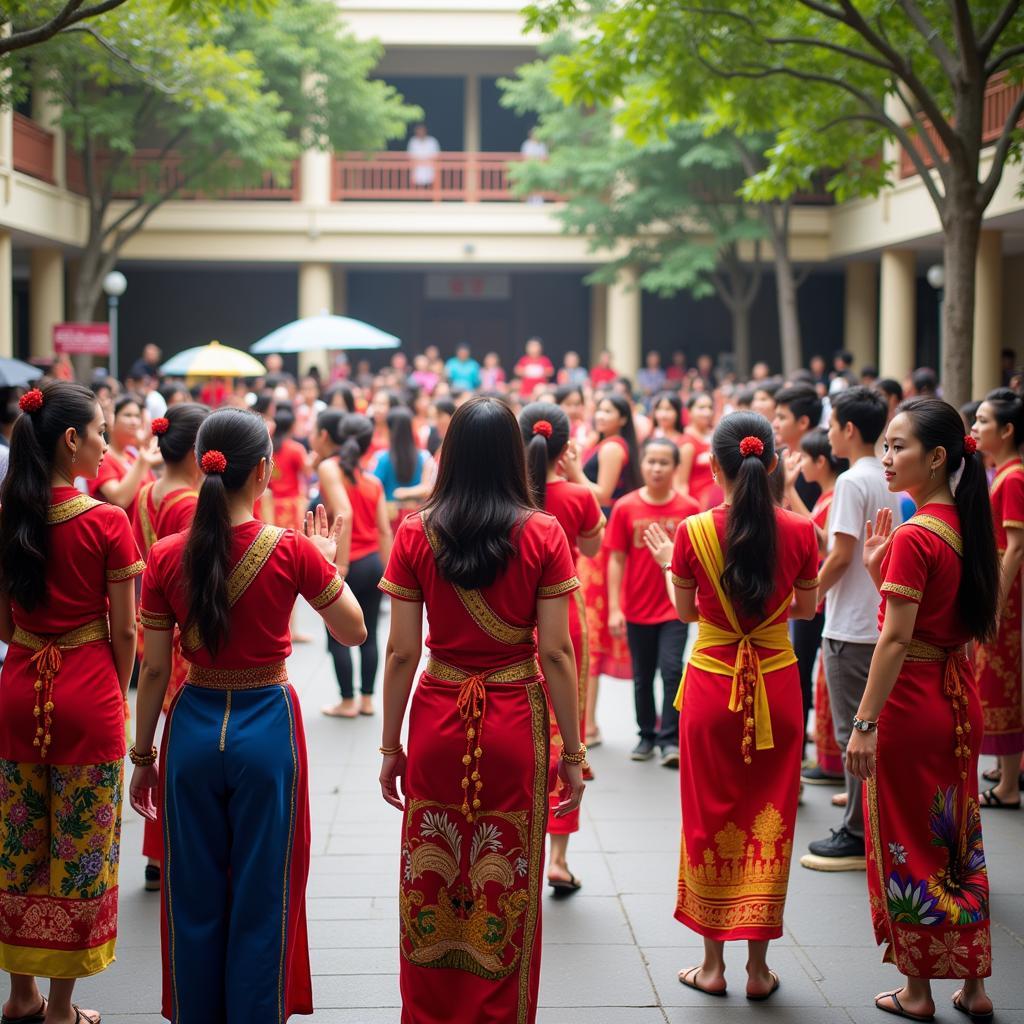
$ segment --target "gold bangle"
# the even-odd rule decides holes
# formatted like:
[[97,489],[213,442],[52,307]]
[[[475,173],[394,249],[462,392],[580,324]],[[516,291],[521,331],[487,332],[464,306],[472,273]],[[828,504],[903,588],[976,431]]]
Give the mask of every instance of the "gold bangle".
[[582,765],[586,763],[587,755],[587,749],[586,745],[581,743],[579,748],[576,752],[570,753],[563,748],[560,756],[562,760],[569,764],[576,765]]
[[134,743],[128,751],[128,756],[132,764],[139,767],[143,767],[152,766],[156,762],[158,755],[157,747],[153,746],[149,754],[138,753]]
[[404,752],[404,746],[400,743],[392,747],[379,746],[379,752],[384,756],[393,756]]

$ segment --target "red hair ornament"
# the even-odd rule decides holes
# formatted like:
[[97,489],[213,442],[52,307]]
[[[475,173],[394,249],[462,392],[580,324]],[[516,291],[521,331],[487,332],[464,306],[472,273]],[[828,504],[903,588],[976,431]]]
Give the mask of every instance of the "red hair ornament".
[[537,421],[533,426],[532,431],[534,435],[541,435],[546,438],[550,438],[552,435],[553,429],[550,422],[542,419]]
[[170,426],[169,418],[163,417],[158,417],[153,419],[151,426],[151,431],[154,436],[161,436],[167,432]]
[[44,395],[39,389],[33,388],[24,394],[19,400],[19,407],[21,411],[30,414],[35,413],[43,407],[44,403]]
[[972,455],[976,453],[977,449],[977,443],[974,437],[970,435],[966,435],[964,439],[964,451],[966,455]]
[[760,458],[764,453],[765,447],[764,443],[760,438],[750,435],[742,439],[739,445],[739,451],[742,457],[746,458],[752,456],[756,456]]
[[200,462],[200,466],[203,472],[209,475],[220,475],[224,473],[227,467],[227,460],[223,453],[217,450],[209,450],[202,455]]

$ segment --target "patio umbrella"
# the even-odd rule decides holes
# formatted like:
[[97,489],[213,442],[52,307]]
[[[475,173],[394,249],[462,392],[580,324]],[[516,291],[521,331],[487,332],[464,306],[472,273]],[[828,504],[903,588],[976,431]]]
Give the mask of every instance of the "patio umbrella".
[[0,358],[0,387],[20,387],[32,382],[43,376],[43,371],[36,367],[22,361],[10,358]]
[[296,320],[279,328],[250,346],[250,351],[257,354],[282,353],[329,350],[365,350],[398,348],[400,339],[366,323],[350,317],[322,314]]
[[193,377],[259,377],[266,374],[266,366],[243,351],[212,341],[207,345],[187,349],[174,356],[160,367],[161,373],[166,376]]

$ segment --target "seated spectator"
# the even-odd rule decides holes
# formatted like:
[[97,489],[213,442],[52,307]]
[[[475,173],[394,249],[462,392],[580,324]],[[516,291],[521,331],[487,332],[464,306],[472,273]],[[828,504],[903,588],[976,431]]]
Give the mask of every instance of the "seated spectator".
[[686,375],[686,358],[684,353],[680,350],[676,350],[672,353],[671,362],[666,371],[666,380],[675,384],[681,383],[684,379]]
[[521,383],[521,393],[524,401],[529,401],[538,387],[553,377],[554,373],[554,368],[547,356],[543,354],[543,347],[541,339],[537,337],[531,337],[526,344],[526,353],[516,364],[514,371]]
[[645,365],[637,372],[637,386],[642,397],[649,397],[663,390],[666,382],[666,374],[661,365],[661,357],[659,351],[653,350],[647,353],[645,357]]
[[501,391],[506,381],[506,374],[501,365],[498,353],[490,352],[485,355],[482,369],[480,386],[482,391]]
[[584,387],[589,379],[588,370],[581,364],[580,355],[576,352],[571,350],[566,352],[562,366],[557,375],[557,384],[564,387]]
[[429,395],[433,395],[440,379],[430,367],[430,362],[426,354],[419,354],[414,357],[413,364],[413,370],[409,377],[410,381]]
[[611,352],[606,349],[600,353],[598,360],[598,365],[591,370],[590,378],[592,383],[595,388],[605,387],[615,381],[619,374],[612,366],[612,359]]

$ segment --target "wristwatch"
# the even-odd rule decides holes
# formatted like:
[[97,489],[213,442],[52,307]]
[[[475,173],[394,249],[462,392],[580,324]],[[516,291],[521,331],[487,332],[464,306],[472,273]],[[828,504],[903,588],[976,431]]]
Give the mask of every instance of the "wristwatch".
[[861,732],[865,733],[877,730],[877,722],[864,720],[854,716],[853,723],[853,728]]

